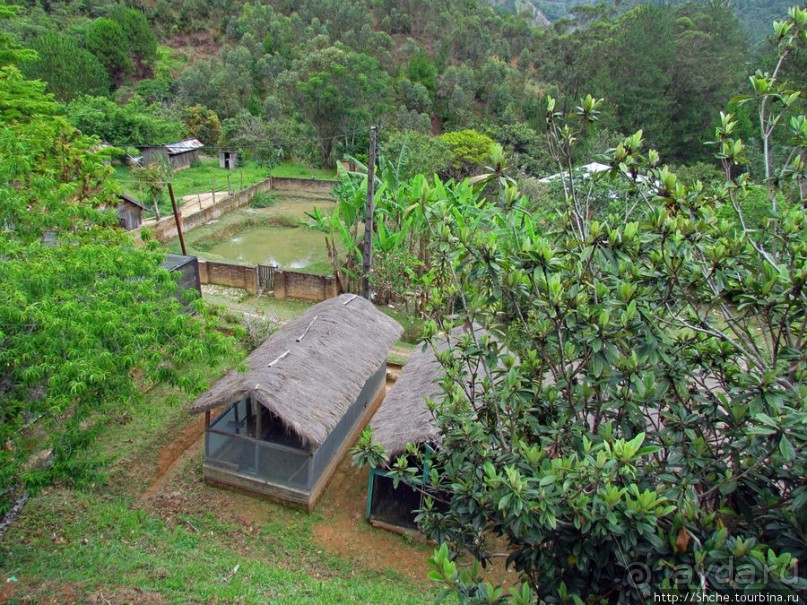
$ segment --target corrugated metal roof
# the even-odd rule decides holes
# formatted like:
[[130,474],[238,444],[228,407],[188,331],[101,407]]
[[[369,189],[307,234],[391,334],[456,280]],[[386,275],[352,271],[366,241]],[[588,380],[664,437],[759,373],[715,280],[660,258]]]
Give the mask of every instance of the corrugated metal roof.
[[197,138],[190,138],[179,142],[166,144],[164,147],[170,155],[174,155],[191,151],[204,147],[204,146]]

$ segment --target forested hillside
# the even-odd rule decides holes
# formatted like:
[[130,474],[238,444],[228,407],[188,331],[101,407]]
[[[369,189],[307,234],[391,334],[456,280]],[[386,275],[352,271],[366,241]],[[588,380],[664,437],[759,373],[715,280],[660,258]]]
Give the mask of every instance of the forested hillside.
[[589,151],[605,150],[620,135],[643,127],[646,138],[670,161],[690,163],[708,157],[702,143],[710,133],[712,117],[739,91],[749,57],[746,34],[727,4],[640,5],[618,15],[602,6],[575,9],[571,18],[549,27],[536,26],[529,10],[513,15],[478,1],[311,0],[258,3],[188,0],[183,2],[127,3],[99,0],[80,3],[34,1],[4,26],[11,35],[37,51],[39,57],[21,65],[26,76],[42,79],[65,106],[70,120],[82,131],[119,146],[161,144],[192,134],[209,146],[239,147],[251,158],[271,162],[281,156],[329,166],[345,154],[366,154],[368,125],[380,124],[386,150],[399,151],[403,135],[420,143],[408,146],[424,153],[422,170],[445,173],[451,150],[429,135],[473,129],[503,144],[511,158],[510,167],[526,175],[541,176],[555,169],[543,140],[545,95],[551,92],[565,109],[574,106],[584,92],[607,99],[602,121]]

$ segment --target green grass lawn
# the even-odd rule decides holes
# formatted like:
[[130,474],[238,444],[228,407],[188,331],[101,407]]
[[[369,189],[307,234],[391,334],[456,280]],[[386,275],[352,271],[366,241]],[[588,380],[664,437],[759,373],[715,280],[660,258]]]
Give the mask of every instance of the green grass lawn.
[[271,171],[271,176],[282,177],[302,178],[313,179],[337,179],[336,169],[323,169],[311,168],[299,163],[289,162],[285,162],[273,167]]
[[[201,481],[202,445],[195,431],[200,420],[187,412],[192,397],[169,386],[156,387],[108,421],[89,453],[107,460],[106,480],[81,489],[61,485],[33,496],[0,544],[0,602],[292,603],[355,603],[416,604],[435,601],[437,593],[421,569],[413,580],[411,567],[379,567],[370,563],[408,552],[413,561],[424,562],[433,549],[371,527],[339,504],[339,498],[327,494],[314,513],[309,514],[236,492],[212,487]],[[317,526],[332,523],[335,515],[346,517],[340,526],[351,538],[374,545],[375,551],[351,556],[337,552],[345,540],[333,539],[334,549],[326,548],[317,537]],[[309,306],[293,301],[272,301],[272,315],[289,318]],[[349,500],[363,507],[360,495],[366,486],[348,475],[339,488],[356,491]],[[209,372],[212,382],[237,360],[231,358]],[[164,461],[165,452],[177,449],[176,461],[166,468]]]
[[[245,162],[237,170],[226,170],[219,167],[218,159],[204,158],[200,165],[175,172],[172,178],[174,193],[178,200],[184,196],[214,191],[237,191],[268,178],[270,172],[266,167],[250,162]],[[288,162],[279,164],[271,169],[271,176],[319,179],[336,179],[336,171],[311,168],[299,163]],[[135,183],[128,166],[115,166],[113,176],[123,192],[143,201],[144,196]],[[160,206],[162,212],[170,212],[170,202],[166,188]]]

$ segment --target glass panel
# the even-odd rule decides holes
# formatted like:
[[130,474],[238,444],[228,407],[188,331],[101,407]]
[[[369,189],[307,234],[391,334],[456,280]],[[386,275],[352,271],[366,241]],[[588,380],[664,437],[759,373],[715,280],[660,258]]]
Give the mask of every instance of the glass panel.
[[280,484],[299,489],[308,489],[308,471],[311,460],[311,455],[293,452],[278,448],[274,448],[267,444],[261,443],[258,447],[258,464],[257,475],[261,478],[271,482]]
[[212,462],[221,462],[236,467],[240,472],[255,473],[255,443],[247,440],[234,438],[227,435],[212,432],[208,432],[208,460]]

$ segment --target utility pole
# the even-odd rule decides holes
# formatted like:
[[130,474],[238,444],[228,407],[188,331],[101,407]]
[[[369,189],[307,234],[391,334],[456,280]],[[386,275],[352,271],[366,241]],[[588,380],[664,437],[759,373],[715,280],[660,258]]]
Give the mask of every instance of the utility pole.
[[177,205],[173,189],[171,183],[168,183],[168,188],[171,201],[179,240],[180,240],[181,248],[183,255],[187,255],[186,248],[182,231],[181,223],[181,219],[179,214]]
[[367,198],[365,212],[365,226],[361,291],[361,295],[370,301],[370,291],[369,276],[372,264],[373,209],[377,135],[377,126],[371,126],[370,131],[368,175]]

